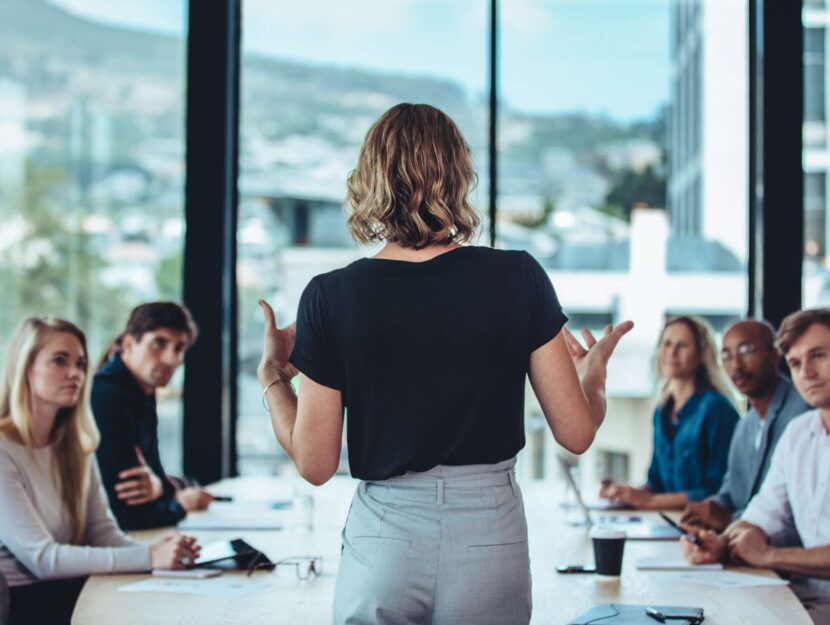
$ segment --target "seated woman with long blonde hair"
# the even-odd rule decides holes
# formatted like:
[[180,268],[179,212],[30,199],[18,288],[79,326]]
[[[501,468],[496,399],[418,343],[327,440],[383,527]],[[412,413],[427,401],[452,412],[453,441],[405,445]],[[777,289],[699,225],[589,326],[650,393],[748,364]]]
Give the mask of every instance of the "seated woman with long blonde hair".
[[600,495],[638,509],[681,509],[691,502],[703,500],[717,492],[726,472],[730,444],[739,416],[730,399],[731,393],[725,375],[718,365],[714,333],[706,321],[696,316],[678,316],[666,321],[658,341],[657,362],[662,386],[654,413],[653,454],[646,487],[639,488],[622,483],[608,482],[603,484]]
[[88,408],[88,361],[85,334],[70,322],[50,317],[30,317],[20,325],[7,348],[7,359],[0,392],[0,569],[10,585],[10,623],[68,623],[86,575],[102,573],[147,571],[153,568],[182,568],[192,564],[199,553],[194,539],[173,533],[150,545],[134,541],[120,531],[110,511],[93,456],[99,437]]

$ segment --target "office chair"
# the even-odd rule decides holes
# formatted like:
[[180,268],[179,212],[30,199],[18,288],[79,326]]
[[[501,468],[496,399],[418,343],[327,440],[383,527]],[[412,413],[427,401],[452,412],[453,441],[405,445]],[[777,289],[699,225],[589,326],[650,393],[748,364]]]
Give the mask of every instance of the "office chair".
[[8,625],[10,600],[8,586],[4,575],[0,571],[0,625]]

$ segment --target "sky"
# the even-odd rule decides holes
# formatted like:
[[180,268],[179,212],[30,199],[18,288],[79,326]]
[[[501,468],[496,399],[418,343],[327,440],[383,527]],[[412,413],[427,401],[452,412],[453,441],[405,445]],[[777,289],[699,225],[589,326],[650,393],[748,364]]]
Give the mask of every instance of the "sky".
[[[669,98],[669,0],[501,0],[499,7],[499,88],[501,101],[514,109],[530,113],[582,112],[605,115],[624,122],[651,117]],[[394,73],[445,78],[464,86],[472,98],[485,97],[488,77],[488,1],[482,0],[255,0],[243,0],[243,50],[269,56],[328,65],[356,67]],[[182,35],[186,30],[186,0],[48,0],[82,17],[122,27]]]

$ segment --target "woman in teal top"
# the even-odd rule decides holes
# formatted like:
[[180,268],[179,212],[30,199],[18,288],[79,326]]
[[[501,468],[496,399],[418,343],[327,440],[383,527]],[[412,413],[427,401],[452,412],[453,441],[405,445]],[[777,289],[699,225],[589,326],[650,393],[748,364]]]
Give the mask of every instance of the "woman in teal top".
[[625,484],[610,482],[602,484],[601,496],[641,509],[682,509],[688,502],[701,500],[717,492],[727,468],[728,453],[738,415],[729,398],[730,392],[725,378],[716,361],[716,349],[712,331],[704,320],[689,315],[670,319],[663,328],[658,348],[658,367],[663,384],[654,417],[654,449],[646,487],[638,488]]

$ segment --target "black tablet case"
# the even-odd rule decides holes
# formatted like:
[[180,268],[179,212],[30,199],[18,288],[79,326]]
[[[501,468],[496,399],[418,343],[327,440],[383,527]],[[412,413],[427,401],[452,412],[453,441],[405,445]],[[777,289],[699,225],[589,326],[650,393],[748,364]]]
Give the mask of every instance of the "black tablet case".
[[682,625],[686,623],[703,623],[703,608],[675,606],[608,604],[598,604],[589,611],[570,621],[568,625],[625,625],[659,625],[659,621],[646,614],[646,607],[653,607],[668,617],[663,625]]

